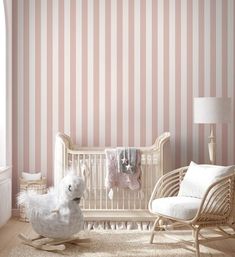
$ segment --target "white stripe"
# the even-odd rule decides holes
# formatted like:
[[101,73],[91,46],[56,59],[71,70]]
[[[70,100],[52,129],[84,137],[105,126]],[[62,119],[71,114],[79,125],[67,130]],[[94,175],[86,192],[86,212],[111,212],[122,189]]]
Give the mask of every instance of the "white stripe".
[[[198,4],[198,0],[193,0],[193,97],[198,97],[198,87],[199,83],[198,78],[199,70],[198,72],[199,54],[199,50],[198,52],[199,46],[198,40],[199,36],[199,32],[198,19],[199,15]],[[199,128],[198,130],[199,126],[198,124],[194,124],[193,129],[193,153],[194,161],[198,162],[199,156],[199,146],[198,142],[199,138],[199,132],[198,134]]]
[[[206,96],[210,96],[210,1],[205,1],[205,11],[204,9],[205,15],[204,38],[204,66],[205,64],[204,73],[204,80],[205,90],[204,95]],[[208,143],[208,137],[210,133],[210,127],[211,126],[208,125],[204,126],[204,143],[205,141],[204,147],[204,151],[205,163],[209,163],[209,159],[208,146],[207,141]]]
[[[216,0],[216,95],[218,96],[222,96],[222,1],[220,0]],[[216,160],[217,164],[221,164],[222,160],[222,156],[221,147],[219,147],[222,143],[222,127],[219,123],[216,126],[216,145],[217,143],[216,152]]]
[[[52,6],[53,14],[52,26],[53,36],[53,44],[52,48],[53,54],[52,52],[53,66],[53,91],[52,95],[53,99],[53,107],[52,105],[53,111],[53,145],[54,145],[55,135],[58,131],[58,74],[59,76],[58,69],[58,22],[58,2],[57,0],[53,0],[53,8]],[[54,151],[54,146],[53,148]]]
[[65,0],[64,3],[64,132],[69,135],[70,135],[70,1]]
[[111,39],[112,37],[111,44],[111,51],[112,55],[111,60],[111,107],[111,142],[112,146],[116,146],[117,144],[117,93],[117,62],[116,64],[117,56],[117,0],[111,0]]
[[181,165],[186,167],[187,163],[187,108],[184,107],[187,106],[187,0],[182,0],[181,3],[181,137]]
[[105,146],[105,0],[100,0],[99,5],[99,140],[100,146]]
[[41,108],[41,170],[42,174],[46,175],[47,171],[47,0],[42,0],[41,3],[41,104],[40,102]]
[[82,0],[78,0],[76,3],[76,54],[76,134],[77,142],[80,146],[81,145],[82,139],[82,57],[81,59],[82,53],[82,40],[81,42],[82,34]]
[[147,0],[146,5],[146,145],[150,145],[153,143],[152,134],[152,0]]
[[94,132],[93,134],[94,124],[94,88],[93,84],[94,78],[93,70],[94,60],[94,50],[93,43],[94,45],[93,32],[94,28],[93,23],[94,21],[93,0],[88,0],[88,100],[87,98],[88,106],[88,146],[92,146],[93,144]]
[[163,35],[164,28],[164,24],[163,13],[164,9],[163,7],[164,5],[163,0],[159,0],[158,3],[158,14],[157,12],[158,20],[158,72],[158,97],[157,101],[158,105],[158,115],[157,113],[158,119],[158,135],[159,135],[164,132],[163,131],[163,121],[164,123],[163,116],[163,110],[164,104],[163,106],[164,92],[164,87],[163,82],[164,82],[163,78],[164,66],[163,57],[164,48],[163,43],[163,39],[164,33]]
[[134,12],[134,22],[135,26],[134,30],[134,61],[135,59],[134,66],[134,83],[135,87],[134,92],[134,115],[135,133],[134,142],[135,146],[139,146],[140,144],[140,109],[141,111],[140,102],[140,0],[136,0],[134,3],[135,7]]
[[18,88],[18,173],[20,174],[23,170],[23,155],[24,151],[23,138],[24,140],[23,133],[24,125],[23,121],[24,113],[23,107],[24,99],[24,74],[23,76],[24,70],[24,50],[23,52],[24,46],[24,37],[23,39],[24,31],[24,2],[23,0],[19,0],[18,3],[18,83],[19,81]]
[[122,83],[123,89],[123,95],[122,99],[123,107],[123,129],[122,127],[123,135],[123,145],[128,146],[129,122],[129,104],[128,106],[129,100],[129,96],[128,91],[129,87],[128,74],[128,63],[129,59],[128,50],[128,26],[129,28],[128,9],[129,11],[128,1],[123,1],[123,24],[122,22],[123,28],[123,33],[122,37],[123,41],[122,64],[123,72],[123,79]]
[[[233,6],[234,2],[233,0],[228,0],[228,37],[227,41],[228,51],[228,74],[227,72],[228,78],[228,96],[232,98],[232,107],[234,104],[235,99],[233,97],[235,88],[234,87],[234,69],[233,65],[234,61],[234,42],[233,33],[234,29],[233,24],[234,20],[234,16],[233,12],[234,8]],[[228,139],[229,137],[228,144],[228,163],[229,165],[233,164],[235,160],[233,160],[234,154],[233,149],[234,135],[233,131],[235,131],[235,126],[234,115],[232,115],[232,117],[231,121],[228,125]],[[231,114],[233,114],[235,110],[232,110]]]
[[170,0],[169,3],[169,93],[170,91],[169,98],[169,111],[170,109],[169,117],[170,119],[169,126],[171,133],[171,149],[172,163],[174,166],[175,162],[175,111],[175,0]]
[[29,170],[31,171],[35,171],[35,0],[31,0],[29,3],[29,16],[30,14],[29,21],[29,49],[30,53],[29,58],[29,106],[29,158]]

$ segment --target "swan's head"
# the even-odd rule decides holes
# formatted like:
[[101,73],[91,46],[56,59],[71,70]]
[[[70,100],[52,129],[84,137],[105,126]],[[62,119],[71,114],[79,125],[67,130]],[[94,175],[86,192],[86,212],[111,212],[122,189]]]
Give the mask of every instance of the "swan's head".
[[74,201],[78,203],[80,203],[80,200],[84,193],[85,189],[85,185],[84,180],[80,177],[74,174],[71,173],[67,175],[61,180],[59,188],[59,194],[62,194],[64,199]]

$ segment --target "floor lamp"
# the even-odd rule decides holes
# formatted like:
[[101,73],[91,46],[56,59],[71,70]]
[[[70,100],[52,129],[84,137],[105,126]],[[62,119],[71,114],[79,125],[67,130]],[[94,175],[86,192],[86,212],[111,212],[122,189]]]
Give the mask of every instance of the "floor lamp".
[[196,97],[198,98],[194,98],[194,123],[203,124],[210,124],[210,133],[208,146],[209,152],[209,156],[211,164],[215,164],[216,156],[216,144],[214,132],[214,128],[213,124],[222,123],[226,123],[230,121],[231,111],[231,98],[221,97]]

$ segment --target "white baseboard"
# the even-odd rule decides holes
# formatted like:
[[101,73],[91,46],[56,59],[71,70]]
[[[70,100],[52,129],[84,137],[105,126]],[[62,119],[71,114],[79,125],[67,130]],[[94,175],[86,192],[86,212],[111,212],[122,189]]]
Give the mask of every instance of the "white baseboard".
[[19,217],[20,215],[20,210],[15,208],[13,209],[12,210],[12,217]]

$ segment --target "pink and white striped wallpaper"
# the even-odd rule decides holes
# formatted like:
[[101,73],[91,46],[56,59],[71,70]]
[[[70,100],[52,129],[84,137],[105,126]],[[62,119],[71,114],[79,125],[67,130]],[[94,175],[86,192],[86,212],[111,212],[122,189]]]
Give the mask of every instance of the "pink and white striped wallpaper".
[[[14,180],[13,189],[17,191],[17,176],[22,171],[42,171],[47,177],[50,185],[53,180],[53,147],[56,131],[62,131],[70,135],[77,144],[84,146],[150,145],[163,131],[170,131],[172,136],[172,158],[174,167],[188,164],[190,160],[202,163],[208,162],[207,139],[209,132],[208,126],[193,124],[192,110],[193,96],[232,96],[233,110],[235,106],[235,1],[229,0],[86,0],[13,0],[13,172]],[[230,164],[235,162],[235,128],[233,111],[233,121],[228,125],[218,125],[216,130],[217,142],[217,164]]]

